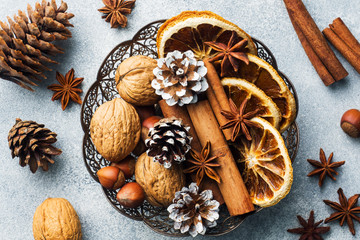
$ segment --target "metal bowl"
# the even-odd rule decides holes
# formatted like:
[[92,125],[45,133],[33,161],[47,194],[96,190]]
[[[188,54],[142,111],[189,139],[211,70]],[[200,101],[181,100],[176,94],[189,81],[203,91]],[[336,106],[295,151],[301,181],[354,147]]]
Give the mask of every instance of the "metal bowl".
[[[84,133],[83,144],[83,155],[85,164],[89,173],[95,181],[99,182],[96,172],[101,168],[110,165],[110,162],[104,159],[96,150],[90,136],[90,121],[96,109],[102,104],[115,98],[120,97],[116,89],[115,79],[115,72],[119,64],[128,57],[135,55],[146,55],[153,58],[157,58],[156,41],[156,35],[159,28],[165,20],[160,20],[149,24],[144,27],[135,35],[133,39],[121,43],[112,50],[105,59],[100,68],[96,80],[87,92],[84,98],[81,111],[81,122]],[[127,217],[138,221],[142,221],[154,231],[167,236],[186,236],[173,228],[173,221],[168,218],[168,211],[164,208],[154,207],[145,201],[143,205],[137,208],[124,208],[116,201],[116,191],[107,189],[102,187],[104,194],[112,206],[120,213]],[[220,207],[220,217],[215,228],[209,228],[205,235],[219,236],[228,233],[235,229],[244,221],[247,216],[258,212],[262,209],[257,207],[255,212],[240,216],[232,217],[230,216],[225,204]],[[294,87],[288,78],[278,69],[276,61],[272,53],[263,43],[256,39],[252,38],[256,45],[258,52],[258,56],[272,65],[279,73],[295,97],[297,109],[298,111],[298,98]],[[294,161],[297,153],[299,142],[299,131],[295,121],[282,135],[285,141],[291,159]],[[135,179],[130,179],[129,182]]]

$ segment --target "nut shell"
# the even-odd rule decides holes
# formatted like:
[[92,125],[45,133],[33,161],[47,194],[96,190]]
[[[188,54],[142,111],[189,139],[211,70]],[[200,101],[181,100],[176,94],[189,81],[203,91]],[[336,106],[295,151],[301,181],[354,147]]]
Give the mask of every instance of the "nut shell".
[[356,109],[350,109],[344,113],[341,119],[341,127],[345,133],[346,133],[351,137],[356,138],[360,137],[360,111]]
[[131,182],[126,184],[121,188],[117,194],[117,199],[120,204],[124,207],[129,208],[135,208],[141,205],[145,199],[145,194],[143,189],[138,183],[134,182]]
[[182,170],[180,165],[174,164],[169,168],[167,169],[157,162],[154,162],[152,157],[150,157],[144,152],[138,159],[135,168],[135,174],[136,182],[145,190],[146,199],[151,205],[156,206],[166,207],[170,205],[174,197],[176,192],[181,190],[185,186],[186,182],[185,176]]
[[155,89],[152,89],[151,82],[155,77],[153,74],[153,70],[157,65],[157,61],[149,57],[141,55],[136,55],[138,56],[133,56],[125,60],[121,63],[116,71],[115,80],[117,85],[117,89],[121,97],[126,101],[130,103],[135,105],[142,106],[153,105],[159,100],[159,96],[155,94]]
[[72,206],[66,199],[60,198],[47,198],[36,210],[33,219],[33,234],[35,240],[45,240],[43,239],[52,240],[81,240],[82,238],[81,225],[78,216],[76,212]]
[[125,175],[123,171],[122,172],[120,168],[113,166],[107,166],[97,171],[97,174],[101,185],[106,188],[115,190],[118,189],[125,184]]
[[134,175],[135,171],[135,165],[136,159],[130,155],[121,161],[117,163],[113,163],[110,165],[120,169],[123,173],[126,179],[128,179],[132,177]]
[[112,162],[117,162],[122,160],[132,152],[136,146],[140,138],[141,126],[139,117],[134,107],[122,99],[117,98],[101,105],[96,111],[91,119],[90,130],[91,137],[98,152],[106,159]]

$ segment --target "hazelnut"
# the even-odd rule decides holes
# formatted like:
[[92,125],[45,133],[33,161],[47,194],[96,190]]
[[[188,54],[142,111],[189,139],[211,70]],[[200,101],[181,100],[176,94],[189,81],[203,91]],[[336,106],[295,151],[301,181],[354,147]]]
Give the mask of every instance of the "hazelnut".
[[360,137],[360,111],[356,109],[350,109],[344,113],[341,119],[341,127],[345,133],[346,133],[351,137],[356,138]]
[[129,208],[135,208],[141,205],[142,205],[143,202],[145,198],[145,194],[143,189],[138,183],[134,182],[131,182],[124,185],[117,194],[117,199],[120,204],[124,207]]
[[97,174],[101,185],[106,188],[115,190],[118,189],[125,184],[125,178],[124,174],[119,168],[112,166],[107,166],[109,167],[105,167],[97,171]]
[[127,179],[131,178],[134,174],[135,170],[135,158],[130,155],[121,161],[116,163],[113,163],[109,166],[113,166],[118,168],[123,172],[126,179]]
[[162,119],[162,117],[158,116],[152,116],[145,119],[142,124],[141,135],[142,140],[145,141],[148,137],[148,135],[149,129],[154,127],[155,123],[156,123]]

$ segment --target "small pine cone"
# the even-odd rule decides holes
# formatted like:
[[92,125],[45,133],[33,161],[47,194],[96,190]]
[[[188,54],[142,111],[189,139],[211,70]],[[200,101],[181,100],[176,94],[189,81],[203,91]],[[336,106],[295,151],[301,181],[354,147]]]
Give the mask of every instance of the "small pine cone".
[[20,165],[23,167],[29,164],[31,172],[35,173],[39,166],[45,171],[49,170],[48,169],[48,162],[53,163],[55,162],[50,158],[54,155],[59,155],[63,152],[61,150],[50,145],[54,143],[58,140],[56,138],[57,134],[44,127],[44,124],[38,124],[33,121],[23,121],[20,119],[16,119],[16,124],[12,128],[9,133],[8,138],[9,147],[11,150],[12,158],[19,157],[20,159]]
[[166,101],[168,105],[172,106],[176,104],[180,106],[187,104],[196,103],[198,99],[197,93],[198,94],[207,90],[208,86],[207,80],[205,78],[207,71],[207,69],[202,61],[197,61],[194,56],[194,53],[190,50],[183,53],[176,50],[167,54],[166,58],[162,58],[158,60],[158,66],[152,71],[156,77],[152,82],[152,87],[156,90],[156,94],[162,96]]
[[148,134],[149,138],[145,140],[145,143],[148,148],[147,152],[148,156],[154,157],[154,160],[164,165],[165,168],[170,168],[173,161],[180,163],[185,160],[185,154],[191,149],[190,144],[193,138],[189,134],[190,127],[183,124],[181,119],[173,118],[164,118],[155,124],[153,128],[150,129]]
[[46,78],[43,72],[49,70],[45,65],[48,63],[57,63],[47,56],[64,52],[61,48],[51,43],[56,40],[64,40],[72,36],[68,27],[74,27],[68,20],[75,16],[71,13],[67,13],[67,5],[63,0],[58,8],[55,0],[49,1],[44,0],[40,3],[36,3],[34,10],[29,4],[27,8],[27,14],[19,9],[18,14],[14,16],[14,20],[7,16],[8,24],[0,21],[0,78],[11,81],[32,92],[34,90],[29,86],[37,86],[32,80],[39,80],[42,78]]
[[178,230],[182,233],[189,232],[192,237],[194,237],[198,234],[204,235],[207,228],[211,228],[217,225],[216,221],[219,217],[219,202],[213,199],[213,195],[211,190],[205,190],[198,194],[199,189],[196,183],[191,183],[189,188],[183,187],[181,191],[176,192],[173,202],[167,209],[169,213],[169,218],[175,221],[174,225],[174,229]]

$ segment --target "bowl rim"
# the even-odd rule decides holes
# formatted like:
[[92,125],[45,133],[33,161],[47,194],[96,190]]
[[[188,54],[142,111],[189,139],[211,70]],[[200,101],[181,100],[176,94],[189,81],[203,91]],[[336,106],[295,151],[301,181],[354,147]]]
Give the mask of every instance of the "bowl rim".
[[[118,44],[107,54],[99,68],[97,74],[96,79],[89,88],[83,98],[84,100],[81,106],[80,120],[82,128],[84,135],[82,145],[83,160],[89,174],[95,181],[99,183],[98,177],[93,172],[90,167],[87,163],[86,158],[86,142],[89,137],[90,130],[86,124],[85,125],[84,116],[86,101],[94,88],[98,87],[99,84],[103,79],[101,75],[101,71],[105,65],[108,59],[118,50],[120,46],[125,45],[129,45],[137,41],[141,33],[148,28],[155,24],[159,24],[164,22],[168,19],[161,19],[147,24],[135,33],[132,39],[124,41]],[[298,151],[300,139],[299,129],[296,120],[298,115],[299,109],[299,105],[298,96],[294,85],[291,81],[283,72],[279,70],[276,59],[270,49],[261,41],[256,38],[251,37],[255,43],[257,47],[259,43],[263,49],[264,48],[268,55],[272,58],[273,62],[271,64],[274,68],[285,81],[290,89],[295,98],[296,108],[296,114],[294,122],[292,124],[296,130],[296,140],[297,138],[296,146],[291,158],[292,162],[294,162]],[[106,197],[107,200],[111,205],[114,208],[120,213],[130,219],[137,221],[143,221],[145,225],[149,227],[153,231],[165,236],[176,237],[184,237],[189,235],[187,234],[173,234],[165,232],[153,227],[146,219],[140,216],[132,216],[125,213],[121,211],[116,206],[109,198],[106,193],[107,189],[101,186],[103,193]],[[215,234],[205,234],[205,236],[221,236],[233,231],[237,228],[243,223],[246,218],[256,213],[260,212],[264,208],[257,208],[254,212],[246,214],[242,220],[233,227],[228,229],[223,232]],[[142,206],[137,208],[137,211],[141,213]]]

